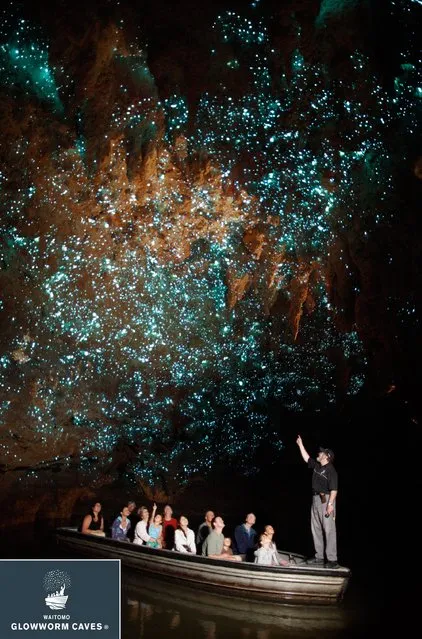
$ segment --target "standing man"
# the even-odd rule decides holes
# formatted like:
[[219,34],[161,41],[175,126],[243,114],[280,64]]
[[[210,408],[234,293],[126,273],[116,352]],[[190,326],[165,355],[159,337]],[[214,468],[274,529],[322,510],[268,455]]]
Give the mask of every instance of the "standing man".
[[310,457],[303,444],[301,436],[299,434],[296,441],[303,459],[313,471],[312,478],[312,491],[313,495],[311,513],[311,528],[315,550],[315,556],[306,563],[315,565],[324,564],[324,548],[327,559],[326,568],[338,568],[337,557],[337,546],[335,516],[335,502],[338,490],[338,477],[337,472],[332,464],[334,457],[333,450],[326,448],[320,448],[316,460]]

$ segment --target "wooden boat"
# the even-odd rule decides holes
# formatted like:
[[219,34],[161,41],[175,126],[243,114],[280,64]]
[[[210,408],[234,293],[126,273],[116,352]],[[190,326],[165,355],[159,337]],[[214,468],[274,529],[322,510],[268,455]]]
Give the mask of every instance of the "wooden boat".
[[334,604],[342,599],[350,577],[350,570],[345,567],[331,569],[307,565],[304,556],[294,553],[279,552],[281,557],[290,561],[289,566],[262,566],[251,563],[209,559],[205,557],[136,545],[128,542],[121,542],[105,537],[96,537],[80,533],[74,528],[60,528],[55,532],[59,547],[76,555],[98,558],[116,558],[121,560],[122,565],[141,571],[144,575],[155,576],[205,590],[245,595],[256,600],[278,602],[325,604]]

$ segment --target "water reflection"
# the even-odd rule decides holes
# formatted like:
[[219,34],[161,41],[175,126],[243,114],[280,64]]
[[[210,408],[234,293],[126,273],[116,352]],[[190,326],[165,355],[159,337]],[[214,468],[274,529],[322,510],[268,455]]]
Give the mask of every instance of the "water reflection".
[[244,639],[275,639],[281,637],[285,639],[302,637],[310,639],[321,637],[327,638],[345,636],[343,632],[348,624],[346,614],[342,607],[332,606],[323,607],[283,605],[267,602],[256,602],[241,598],[205,592],[199,587],[186,588],[174,583],[168,583],[130,571],[123,571],[122,580],[123,639],[161,639],[170,633],[173,639],[186,639],[190,637],[201,639],[222,639],[237,638]]

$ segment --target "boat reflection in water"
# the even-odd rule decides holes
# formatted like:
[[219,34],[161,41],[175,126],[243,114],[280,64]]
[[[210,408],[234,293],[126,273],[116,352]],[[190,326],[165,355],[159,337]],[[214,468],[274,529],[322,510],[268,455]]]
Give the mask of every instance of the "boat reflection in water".
[[313,638],[340,637],[347,626],[347,615],[341,606],[294,605],[252,601],[242,597],[217,594],[161,581],[123,570],[122,575],[122,594],[123,638],[128,639],[161,639],[171,633],[172,638],[224,639],[228,638],[271,639],[281,637],[285,639],[302,637]]

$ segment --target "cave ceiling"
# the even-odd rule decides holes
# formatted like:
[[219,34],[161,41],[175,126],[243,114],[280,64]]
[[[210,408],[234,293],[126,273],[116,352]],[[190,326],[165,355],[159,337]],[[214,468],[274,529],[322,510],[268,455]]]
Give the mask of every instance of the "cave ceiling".
[[400,3],[309,1],[281,3],[258,1],[247,3],[179,3],[176,11],[164,2],[128,2],[42,3],[20,8],[14,2],[3,14],[1,30],[0,255],[0,460],[3,470],[37,474],[45,467],[76,468],[86,478],[113,477],[116,471],[138,476],[146,487],[167,476],[182,484],[224,456],[244,465],[262,441],[270,441],[275,455],[283,446],[283,434],[273,406],[289,412],[330,410],[364,391],[380,395],[398,388],[411,397],[413,372],[419,355],[421,153],[420,142],[421,69],[418,65],[417,36],[422,8],[414,1]]

